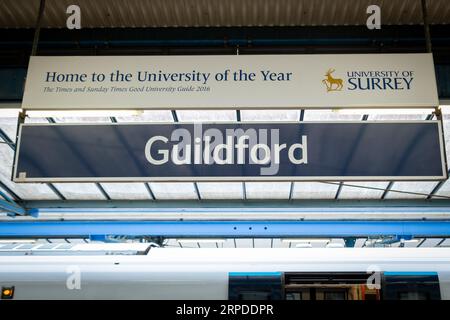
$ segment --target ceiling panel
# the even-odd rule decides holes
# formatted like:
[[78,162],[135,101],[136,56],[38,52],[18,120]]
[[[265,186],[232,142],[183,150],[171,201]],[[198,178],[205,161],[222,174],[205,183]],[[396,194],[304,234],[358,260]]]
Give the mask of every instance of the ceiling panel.
[[[79,5],[82,13],[82,28],[99,27],[135,27],[226,26],[298,26],[313,25],[358,25],[365,24],[367,17],[366,10],[369,5],[377,4],[381,7],[382,23],[386,25],[395,24],[416,24],[421,22],[422,18],[419,0],[342,0],[338,2],[334,0],[263,0],[230,0],[226,1],[218,0],[187,0],[183,1],[175,0],[127,0],[126,5],[120,0],[48,0],[43,20],[43,27],[65,27],[66,19],[66,8],[71,4]],[[0,27],[34,27],[40,0],[1,0],[0,5]],[[429,0],[429,18],[431,23],[448,23],[450,19],[450,14],[447,0]]]

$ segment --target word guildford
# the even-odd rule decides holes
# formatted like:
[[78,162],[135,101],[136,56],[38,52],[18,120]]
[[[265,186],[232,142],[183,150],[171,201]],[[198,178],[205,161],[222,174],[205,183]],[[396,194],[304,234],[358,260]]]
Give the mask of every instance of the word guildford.
[[[199,124],[195,131],[193,139],[189,131],[183,128],[174,129],[170,137],[160,135],[151,137],[145,145],[145,156],[148,162],[153,165],[161,165],[171,162],[176,165],[205,164],[231,165],[238,164],[271,165],[261,169],[261,175],[272,175],[277,174],[281,160],[286,161],[285,159],[294,164],[301,165],[308,163],[307,135],[303,135],[300,142],[289,145],[279,142],[279,129],[229,129],[225,129],[225,138],[220,130],[213,128],[202,131]],[[267,142],[270,136],[270,143]]]

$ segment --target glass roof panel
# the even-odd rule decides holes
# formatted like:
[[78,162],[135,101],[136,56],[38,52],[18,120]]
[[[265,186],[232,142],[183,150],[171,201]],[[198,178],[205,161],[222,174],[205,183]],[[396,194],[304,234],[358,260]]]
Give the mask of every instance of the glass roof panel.
[[380,199],[384,191],[382,190],[368,189],[371,188],[377,188],[384,189],[388,186],[389,182],[361,182],[346,182],[343,186],[339,195],[339,199]]
[[48,119],[44,117],[26,117],[25,122],[26,123],[49,123]]
[[[395,182],[392,186],[391,191],[387,192],[386,199],[412,199],[416,198],[419,199],[423,199],[427,198],[428,194],[431,192],[438,182],[434,181],[412,181],[414,182],[406,181],[401,181],[399,182]],[[400,192],[393,192],[392,190],[397,191],[402,191]]]
[[422,247],[435,247],[440,241],[441,243],[442,238],[427,238],[421,246]]
[[291,183],[289,182],[246,182],[246,195],[247,199],[288,199],[290,191]]
[[177,110],[176,112],[179,121],[188,122],[195,122],[202,121],[206,122],[219,121],[237,121],[236,114],[236,110],[199,110],[201,111],[195,110]]
[[294,199],[334,199],[338,188],[338,184],[331,184],[319,182],[295,182],[294,185],[292,197]]
[[15,142],[15,139],[17,127],[17,117],[1,117],[1,109],[0,111],[0,127],[8,136],[11,140]]
[[439,199],[445,197],[449,197],[450,199],[450,180],[446,180],[442,185],[436,193],[435,191],[435,196],[432,198]]
[[166,182],[159,182],[155,183],[151,183],[149,184],[157,200],[161,200],[174,199],[174,200],[181,199],[198,199],[195,189],[194,184],[189,182],[172,183]]
[[202,200],[203,199],[243,199],[243,187],[241,182],[211,182],[213,183],[205,182],[197,183]]
[[101,183],[104,189],[113,200],[150,200],[152,199],[149,193],[146,188],[144,183]]
[[148,110],[141,112],[137,112],[134,116],[133,114],[131,115],[117,116],[116,119],[119,122],[173,122],[173,118],[170,110],[156,110],[146,111]]
[[449,160],[450,162],[450,114],[446,114],[443,118],[443,128],[445,140],[445,149],[446,151],[447,163],[450,163]]
[[275,238],[274,240],[273,238],[272,247],[275,248],[287,248],[289,247],[289,243],[285,242],[284,242],[280,239],[279,238]]
[[261,239],[255,238],[254,240],[254,244],[255,248],[270,248],[272,243],[271,239]]
[[341,110],[337,111],[323,110],[306,110],[304,114],[304,121],[357,121],[362,119],[364,113],[353,113],[356,111],[352,111],[351,113],[346,113]]
[[235,239],[226,239],[225,242],[222,243],[222,247],[225,248],[236,248],[235,245]]
[[393,114],[369,114],[368,120],[381,121],[396,121],[417,120],[425,120],[427,115],[425,114],[399,114],[401,115]]
[[236,243],[236,247],[239,248],[253,248],[253,239],[235,239]]
[[54,183],[55,187],[69,200],[106,200],[105,198],[98,188],[94,183]]
[[54,200],[59,199],[57,195],[45,184],[34,184],[36,183],[28,184],[16,184],[11,181],[11,177],[13,162],[13,151],[8,145],[4,144],[0,144],[0,180],[7,186],[12,190],[21,198],[25,200]]
[[53,120],[57,123],[110,123],[111,121],[109,117],[53,117]]
[[298,110],[241,110],[241,120],[244,121],[299,121],[300,111]]

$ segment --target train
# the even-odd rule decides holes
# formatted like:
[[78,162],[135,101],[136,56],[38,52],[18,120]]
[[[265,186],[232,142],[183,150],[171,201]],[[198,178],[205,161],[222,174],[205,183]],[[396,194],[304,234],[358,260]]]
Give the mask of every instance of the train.
[[63,244],[56,248],[54,244],[7,246],[0,247],[0,285],[2,289],[2,299],[32,300],[77,299],[225,300],[450,300],[450,248],[249,248],[190,248],[160,247],[147,243],[90,244]]

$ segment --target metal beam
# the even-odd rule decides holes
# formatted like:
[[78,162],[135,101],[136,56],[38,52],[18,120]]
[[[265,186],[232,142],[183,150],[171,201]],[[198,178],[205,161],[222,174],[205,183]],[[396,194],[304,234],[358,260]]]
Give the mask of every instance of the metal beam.
[[[25,208],[32,209],[39,213],[39,219],[44,220],[126,220],[206,220],[287,220],[291,221],[308,220],[400,220],[450,220],[450,200],[367,200],[363,201],[351,200],[303,200],[281,201],[213,201],[209,200],[197,201],[167,201],[139,200],[127,201],[113,200],[111,201],[32,201],[18,202]],[[1,216],[0,220],[7,220]]]
[[0,182],[0,190],[2,189],[10,195],[15,200],[21,201],[22,199],[10,188],[7,185],[1,181]]
[[210,237],[237,238],[310,237],[333,237],[337,238],[394,236],[399,238],[424,237],[450,237],[450,221],[322,221],[184,221],[47,221],[25,222],[0,222],[0,238],[83,238],[101,236],[113,236],[142,237],[146,236],[157,237],[185,237],[206,238]]
[[295,199],[291,201],[279,200],[246,200],[205,200],[201,202],[194,200],[160,200],[156,201],[148,200],[114,200],[110,201],[98,200],[25,200],[18,203],[28,208],[74,208],[78,209],[95,208],[103,209],[112,208],[153,208],[157,209],[170,208],[253,208],[271,209],[276,208],[280,209],[291,208],[301,209],[304,208],[327,208],[340,210],[338,208],[354,208],[372,210],[389,210],[393,208],[403,209],[407,211],[416,208],[422,210],[429,210],[435,208],[441,208],[449,211],[450,205],[450,199],[398,199],[380,200],[376,199],[358,200],[342,199],[338,201],[332,200],[313,199],[309,200]]
[[27,213],[27,211],[23,208],[12,202],[5,200],[0,199],[0,212],[6,212],[8,216],[22,215],[26,215]]

